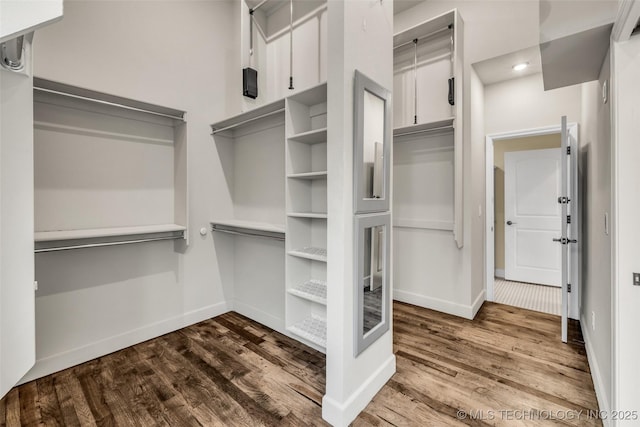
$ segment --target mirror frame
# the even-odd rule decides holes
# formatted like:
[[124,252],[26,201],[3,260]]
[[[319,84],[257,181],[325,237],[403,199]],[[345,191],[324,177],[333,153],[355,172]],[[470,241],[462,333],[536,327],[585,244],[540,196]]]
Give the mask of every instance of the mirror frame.
[[[390,330],[391,296],[390,265],[390,254],[391,222],[389,213],[378,213],[367,215],[355,216],[355,227],[356,243],[354,247],[355,264],[356,264],[354,280],[355,291],[354,300],[355,322],[354,356],[356,357],[382,336]],[[363,312],[364,302],[364,288],[361,284],[361,279],[364,275],[364,230],[377,226],[385,226],[383,250],[384,273],[382,279],[382,307],[381,322],[365,334],[362,333],[364,326],[364,316]]]
[[[354,168],[354,210],[356,214],[364,213],[390,211],[390,156],[392,139],[391,138],[392,127],[391,122],[391,92],[355,69],[354,96]],[[383,185],[384,197],[379,199],[365,198],[365,186],[363,181],[364,155],[364,95],[365,91],[369,92],[383,100],[384,104],[383,151]]]

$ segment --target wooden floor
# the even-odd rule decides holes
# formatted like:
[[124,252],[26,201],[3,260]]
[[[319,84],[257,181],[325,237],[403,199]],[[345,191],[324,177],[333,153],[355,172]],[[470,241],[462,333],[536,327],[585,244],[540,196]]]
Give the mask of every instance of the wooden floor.
[[[294,426],[325,425],[321,418],[321,401],[324,390],[325,359],[323,355],[235,313],[229,313],[15,388],[0,403],[0,425],[82,425],[256,426],[263,425]],[[542,425],[601,425],[599,421],[587,418],[586,413],[597,406],[584,348],[576,323],[571,326],[571,343],[560,344],[559,317],[498,304],[485,303],[475,320],[470,321],[401,303],[394,303],[394,348],[397,358],[397,372],[354,423],[355,426]]]

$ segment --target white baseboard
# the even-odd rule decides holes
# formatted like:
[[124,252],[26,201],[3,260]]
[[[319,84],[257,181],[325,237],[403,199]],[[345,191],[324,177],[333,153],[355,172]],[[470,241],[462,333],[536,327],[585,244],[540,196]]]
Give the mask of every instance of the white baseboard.
[[485,294],[484,289],[474,302],[473,305],[465,305],[441,299],[426,296],[396,289],[393,290],[393,299],[402,302],[450,314],[468,319],[473,319],[477,311],[483,303]]
[[495,269],[495,277],[501,278],[504,279],[505,277],[505,270],[503,269]]
[[[597,400],[599,406],[599,410],[607,414],[611,414],[610,410],[609,401],[600,371],[600,364],[599,366],[593,347],[588,324],[584,316],[581,316],[580,323],[589,365],[591,373]],[[611,420],[608,418],[602,419],[603,427],[611,427]]]
[[396,356],[392,354],[368,379],[364,381],[356,391],[343,403],[337,401],[325,394],[322,403],[322,415],[323,419],[335,427],[345,427],[349,425],[374,397],[378,392],[394,374],[396,370]]
[[234,300],[231,309],[236,312],[272,329],[284,335],[289,335],[285,328],[284,320],[253,306]]
[[18,384],[22,384],[71,367],[105,355],[182,328],[225,313],[232,310],[225,301],[217,304],[212,305],[161,321],[94,342],[77,348],[36,360],[34,367],[22,378]]

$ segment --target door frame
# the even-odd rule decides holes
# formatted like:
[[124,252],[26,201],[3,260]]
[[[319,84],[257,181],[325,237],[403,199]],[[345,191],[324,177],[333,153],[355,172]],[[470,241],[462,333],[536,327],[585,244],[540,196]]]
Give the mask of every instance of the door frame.
[[[494,142],[500,140],[534,136],[542,136],[561,132],[560,122],[556,125],[491,134],[486,135],[485,152],[485,264],[485,300],[494,302],[495,254],[495,231],[494,227],[495,217],[494,190]],[[579,309],[581,282],[579,276],[571,293],[569,318],[579,319]],[[578,142],[578,124],[573,122],[567,124],[568,133]],[[576,206],[581,206],[579,199]],[[582,217],[579,212],[578,221]],[[577,197],[581,196],[578,190]]]

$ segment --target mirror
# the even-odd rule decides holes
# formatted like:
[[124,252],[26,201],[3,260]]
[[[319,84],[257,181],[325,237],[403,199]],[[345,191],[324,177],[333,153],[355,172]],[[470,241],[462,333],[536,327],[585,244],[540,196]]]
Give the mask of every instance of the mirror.
[[357,313],[356,338],[355,352],[356,356],[389,330],[390,296],[389,289],[390,285],[389,262],[390,214],[381,214],[356,217],[356,232],[357,236],[356,253],[357,264],[355,282],[357,293],[355,312]]
[[356,70],[355,79],[355,104],[354,151],[354,177],[355,213],[383,211],[389,210],[389,184],[390,164],[389,160],[390,144],[390,94],[387,90]]

